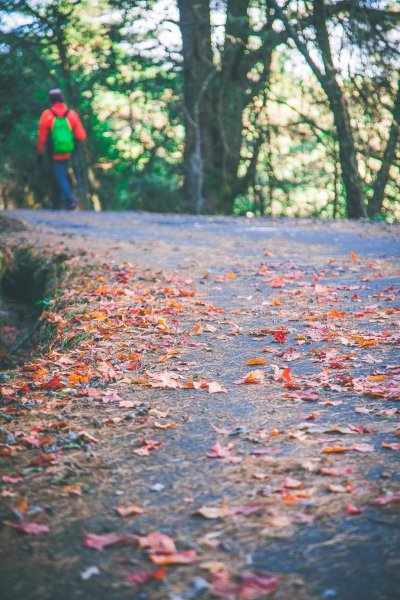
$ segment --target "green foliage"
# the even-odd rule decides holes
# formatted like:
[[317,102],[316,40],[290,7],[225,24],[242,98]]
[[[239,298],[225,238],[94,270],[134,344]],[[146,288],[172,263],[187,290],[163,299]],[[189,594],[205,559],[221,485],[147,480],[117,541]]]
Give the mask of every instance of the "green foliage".
[[[156,13],[157,1],[126,2],[122,0],[69,0],[38,2],[31,0],[3,0],[0,12],[0,143],[4,150],[0,156],[0,202],[3,206],[51,207],[57,194],[53,187],[50,161],[38,168],[35,161],[36,128],[40,114],[47,106],[47,90],[56,84],[62,88],[69,106],[78,110],[89,134],[84,157],[89,171],[89,192],[97,197],[103,208],[183,212],[185,204],[182,192],[184,139],[183,72],[175,54],[167,54],[157,41]],[[244,173],[251,159],[260,131],[263,139],[254,176],[247,191],[238,193],[233,212],[273,215],[340,217],[345,215],[345,200],[338,163],[338,150],[331,112],[325,96],[316,80],[289,47],[280,44],[275,52],[268,91],[262,85],[243,115],[243,143],[239,173]],[[388,60],[380,69],[353,74],[344,81],[351,106],[365,197],[371,196],[390,122],[390,111],[395,83]],[[386,218],[397,218],[396,192],[400,177],[399,160],[392,165],[384,207]],[[360,64],[366,61],[378,66],[381,55],[366,39],[360,41]],[[353,46],[361,35],[362,27],[351,32],[351,21],[345,20],[343,28]],[[252,67],[249,77],[256,79],[262,75],[263,59]],[[263,2],[252,2],[254,16],[264,14]],[[297,3],[303,9],[307,3]]]

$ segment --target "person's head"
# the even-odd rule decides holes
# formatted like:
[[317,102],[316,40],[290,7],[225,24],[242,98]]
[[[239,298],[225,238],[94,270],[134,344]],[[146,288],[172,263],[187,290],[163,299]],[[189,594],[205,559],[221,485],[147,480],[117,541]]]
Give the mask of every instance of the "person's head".
[[54,104],[58,102],[63,102],[64,100],[62,93],[60,89],[55,87],[50,89],[48,94],[49,100],[51,104]]

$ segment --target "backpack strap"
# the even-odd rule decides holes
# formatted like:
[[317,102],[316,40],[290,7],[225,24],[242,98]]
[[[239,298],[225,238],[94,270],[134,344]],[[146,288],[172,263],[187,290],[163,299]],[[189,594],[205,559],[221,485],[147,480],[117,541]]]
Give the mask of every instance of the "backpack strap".
[[66,118],[68,115],[70,111],[71,110],[67,108],[67,109],[64,115],[61,116],[61,117],[54,112],[52,108],[49,108],[50,112],[52,113],[55,118]]

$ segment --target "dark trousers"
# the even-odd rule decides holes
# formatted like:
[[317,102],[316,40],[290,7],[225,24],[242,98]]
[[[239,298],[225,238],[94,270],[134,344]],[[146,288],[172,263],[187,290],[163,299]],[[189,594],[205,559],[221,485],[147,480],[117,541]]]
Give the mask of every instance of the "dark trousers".
[[76,203],[68,176],[68,160],[53,160],[53,175],[56,182],[60,197],[61,203],[69,207],[75,205]]

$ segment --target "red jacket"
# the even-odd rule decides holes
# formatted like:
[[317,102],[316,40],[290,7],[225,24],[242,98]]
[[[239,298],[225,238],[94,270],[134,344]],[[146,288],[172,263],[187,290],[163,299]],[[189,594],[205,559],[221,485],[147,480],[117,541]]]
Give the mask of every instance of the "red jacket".
[[[37,154],[42,154],[44,150],[55,119],[53,112],[59,117],[63,117],[67,111],[67,107],[64,103],[58,102],[52,105],[51,109],[46,109],[42,114],[39,122],[37,144]],[[69,123],[75,139],[78,141],[82,141],[86,139],[86,133],[78,115],[74,110],[69,110],[67,117]],[[71,158],[71,153],[67,153],[65,154],[53,154],[53,160],[65,160]]]

